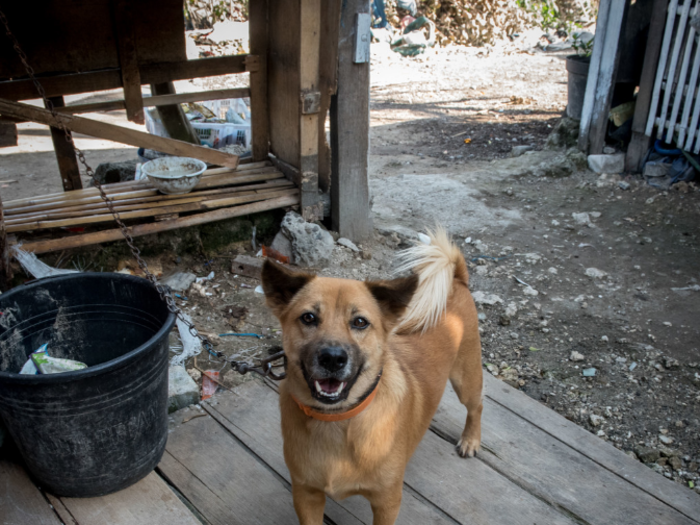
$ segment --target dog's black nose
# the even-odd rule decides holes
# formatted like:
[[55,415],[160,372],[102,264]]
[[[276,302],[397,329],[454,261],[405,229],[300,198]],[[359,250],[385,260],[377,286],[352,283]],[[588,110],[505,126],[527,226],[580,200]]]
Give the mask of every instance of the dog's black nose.
[[348,363],[348,356],[346,351],[339,347],[328,347],[321,350],[321,351],[318,357],[318,364],[327,371],[332,373],[341,370]]

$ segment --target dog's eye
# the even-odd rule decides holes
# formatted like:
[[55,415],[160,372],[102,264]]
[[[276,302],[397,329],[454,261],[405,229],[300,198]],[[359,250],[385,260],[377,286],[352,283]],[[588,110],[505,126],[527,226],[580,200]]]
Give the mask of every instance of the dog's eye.
[[317,316],[312,313],[308,312],[302,315],[300,319],[306,325],[316,325],[318,322]]
[[358,329],[362,330],[368,327],[370,323],[365,318],[361,317],[358,317],[352,320],[352,327]]

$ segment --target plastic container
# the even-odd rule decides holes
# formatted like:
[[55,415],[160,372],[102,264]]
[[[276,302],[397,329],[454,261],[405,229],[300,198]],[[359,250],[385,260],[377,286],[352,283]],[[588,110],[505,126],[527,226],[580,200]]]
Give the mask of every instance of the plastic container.
[[[42,279],[0,295],[0,402],[0,415],[23,457],[29,472],[43,489],[60,496],[87,497],[108,494],[125,488],[146,476],[160,461],[167,439],[168,361],[168,335],[175,320],[153,286],[145,279],[113,273],[67,275]],[[84,370],[51,375],[17,375],[28,354],[45,343],[53,356],[81,361],[89,366]]]
[[194,129],[198,136],[202,145],[206,145],[215,149],[234,144],[238,144],[243,145],[246,149],[250,149],[250,126],[245,124],[221,123],[212,123],[191,121],[190,123]]
[[[236,124],[227,122],[221,123],[217,123],[190,121],[191,124],[202,144],[215,149],[234,144],[239,144],[250,150],[251,134],[250,124]],[[164,137],[169,137],[161,121],[157,112],[152,108],[148,108],[144,111],[147,131],[151,134]],[[219,108],[214,106],[213,112],[218,115]],[[208,101],[211,102],[228,102],[226,101]],[[221,106],[227,110],[229,106]]]

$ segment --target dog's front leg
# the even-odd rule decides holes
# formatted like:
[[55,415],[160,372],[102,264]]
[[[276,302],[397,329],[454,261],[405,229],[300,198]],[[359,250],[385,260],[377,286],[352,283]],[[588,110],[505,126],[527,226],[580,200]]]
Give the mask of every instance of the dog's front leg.
[[373,525],[394,525],[400,510],[402,496],[403,480],[397,485],[380,492],[370,494],[367,498],[370,502],[373,513]]
[[323,521],[326,498],[325,493],[322,491],[308,486],[292,482],[292,491],[294,507],[300,523],[300,525],[322,525]]

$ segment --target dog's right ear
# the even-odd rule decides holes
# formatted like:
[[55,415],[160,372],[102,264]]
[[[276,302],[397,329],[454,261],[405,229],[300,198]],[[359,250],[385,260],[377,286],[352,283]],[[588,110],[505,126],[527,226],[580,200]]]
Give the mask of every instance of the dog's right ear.
[[284,267],[268,259],[263,263],[262,274],[262,285],[266,298],[267,305],[272,309],[275,314],[279,316],[297,293],[309,282],[315,277],[315,276],[299,272],[295,272]]

